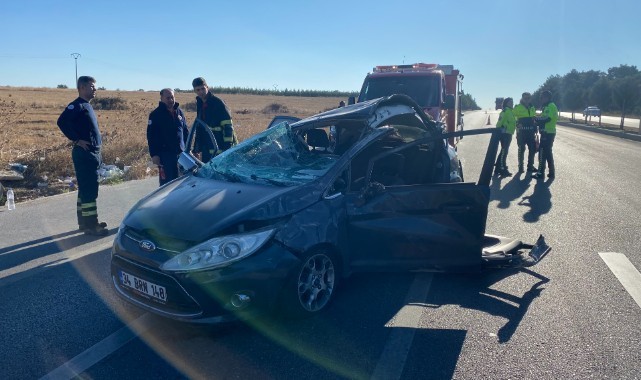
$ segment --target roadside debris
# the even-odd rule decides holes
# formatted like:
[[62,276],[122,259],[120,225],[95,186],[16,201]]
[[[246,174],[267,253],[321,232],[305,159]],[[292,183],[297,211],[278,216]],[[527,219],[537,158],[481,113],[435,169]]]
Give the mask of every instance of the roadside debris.
[[115,165],[104,165],[103,163],[97,171],[99,177],[98,181],[101,182],[109,180],[114,180],[122,178],[124,175],[126,173]]
[[0,180],[9,181],[19,181],[24,179],[24,173],[29,166],[18,163],[8,163],[8,170],[0,170]]

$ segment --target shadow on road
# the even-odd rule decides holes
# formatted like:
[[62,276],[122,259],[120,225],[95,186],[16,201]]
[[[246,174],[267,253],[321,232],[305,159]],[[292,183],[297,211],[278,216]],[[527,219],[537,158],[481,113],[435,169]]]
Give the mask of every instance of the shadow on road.
[[499,200],[497,207],[503,209],[510,207],[511,202],[523,195],[530,186],[531,180],[530,175],[515,173],[503,187],[501,187],[502,183],[506,178],[502,177],[493,177],[492,182],[490,187],[491,191],[491,196],[490,201]]
[[[68,250],[96,241],[97,237],[86,235],[77,230],[67,232],[29,241],[0,249],[0,271],[19,266],[30,261],[61,253]],[[109,236],[113,235],[116,231],[116,228],[109,230]]]
[[[427,302],[428,306],[437,308],[444,305],[457,304],[464,308],[481,311],[491,315],[501,316],[509,321],[497,331],[498,343],[504,343],[510,340],[532,303],[543,292],[541,286],[550,281],[548,278],[528,269],[520,270],[504,270],[478,276],[461,275],[457,276],[438,276],[439,281],[434,281]],[[520,273],[526,273],[539,280],[534,284],[521,297],[509,293],[491,288],[492,285],[508,277]]]
[[528,206],[530,209],[524,213],[523,218],[524,221],[530,223],[535,223],[539,221],[541,215],[548,213],[552,207],[552,194],[551,196],[550,186],[554,180],[549,178],[547,181],[537,181],[533,193],[529,196],[522,197],[518,204],[524,206]]
[[[386,326],[405,305],[404,299],[415,276],[406,274],[357,274],[346,280],[329,309],[315,317],[299,319],[277,313],[240,323],[209,327],[197,327],[178,324],[150,329],[153,336],[144,337],[145,342],[177,370],[189,378],[281,378],[370,379],[390,335],[395,329],[404,330],[409,328],[401,326],[393,328]],[[408,361],[402,378],[452,378],[467,334],[465,330],[422,327],[414,330],[414,343],[407,355]]]

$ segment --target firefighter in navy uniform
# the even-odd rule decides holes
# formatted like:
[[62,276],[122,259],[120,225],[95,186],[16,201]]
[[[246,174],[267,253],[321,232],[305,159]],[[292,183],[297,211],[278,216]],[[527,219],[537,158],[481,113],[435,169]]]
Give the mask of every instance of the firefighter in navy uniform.
[[183,111],[180,109],[179,104],[175,102],[174,91],[168,88],[159,91],[161,99],[157,108],[150,113],[148,121],[147,132],[147,139],[149,147],[149,151],[153,164],[158,165],[159,169],[159,185],[161,186],[170,181],[178,177],[178,155],[184,150],[188,135],[188,129]]
[[104,236],[109,234],[104,222],[98,222],[97,206],[96,202],[99,188],[97,171],[102,162],[101,155],[101,148],[102,142],[96,115],[89,101],[96,96],[95,78],[88,76],[80,76],[77,82],[79,97],[67,106],[58,119],[57,124],[65,136],[73,142],[72,157],[78,184],[78,190],[77,213],[79,229],[89,235]]
[[520,173],[524,172],[524,161],[525,149],[527,146],[528,152],[527,171],[533,174],[537,170],[534,165],[536,150],[536,134],[537,128],[535,124],[536,111],[535,107],[531,104],[531,93],[524,92],[519,104],[514,107],[513,112],[516,119],[517,129],[518,163]]
[[196,133],[195,138],[195,147],[194,151],[202,153],[202,161],[207,162],[212,158],[233,146],[237,144],[237,140],[234,131],[231,117],[228,109],[222,100],[211,93],[204,78],[198,77],[193,80],[192,84],[194,91],[197,95],[197,118],[203,121],[211,130],[215,138],[217,147],[215,146],[201,133]]

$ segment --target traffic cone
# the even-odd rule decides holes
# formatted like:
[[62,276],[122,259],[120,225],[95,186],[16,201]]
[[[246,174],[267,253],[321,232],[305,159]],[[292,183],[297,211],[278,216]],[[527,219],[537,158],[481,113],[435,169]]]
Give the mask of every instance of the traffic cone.
[[489,114],[488,116],[486,125],[491,125],[490,116]]

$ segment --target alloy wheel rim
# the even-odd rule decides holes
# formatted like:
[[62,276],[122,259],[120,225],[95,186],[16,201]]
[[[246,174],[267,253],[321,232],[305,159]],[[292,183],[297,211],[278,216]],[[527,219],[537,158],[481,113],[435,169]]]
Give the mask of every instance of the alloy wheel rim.
[[335,271],[333,262],[329,257],[323,254],[316,254],[307,259],[300,271],[298,278],[298,296],[300,303],[306,311],[313,312],[321,310],[329,301],[332,295],[335,283]]

